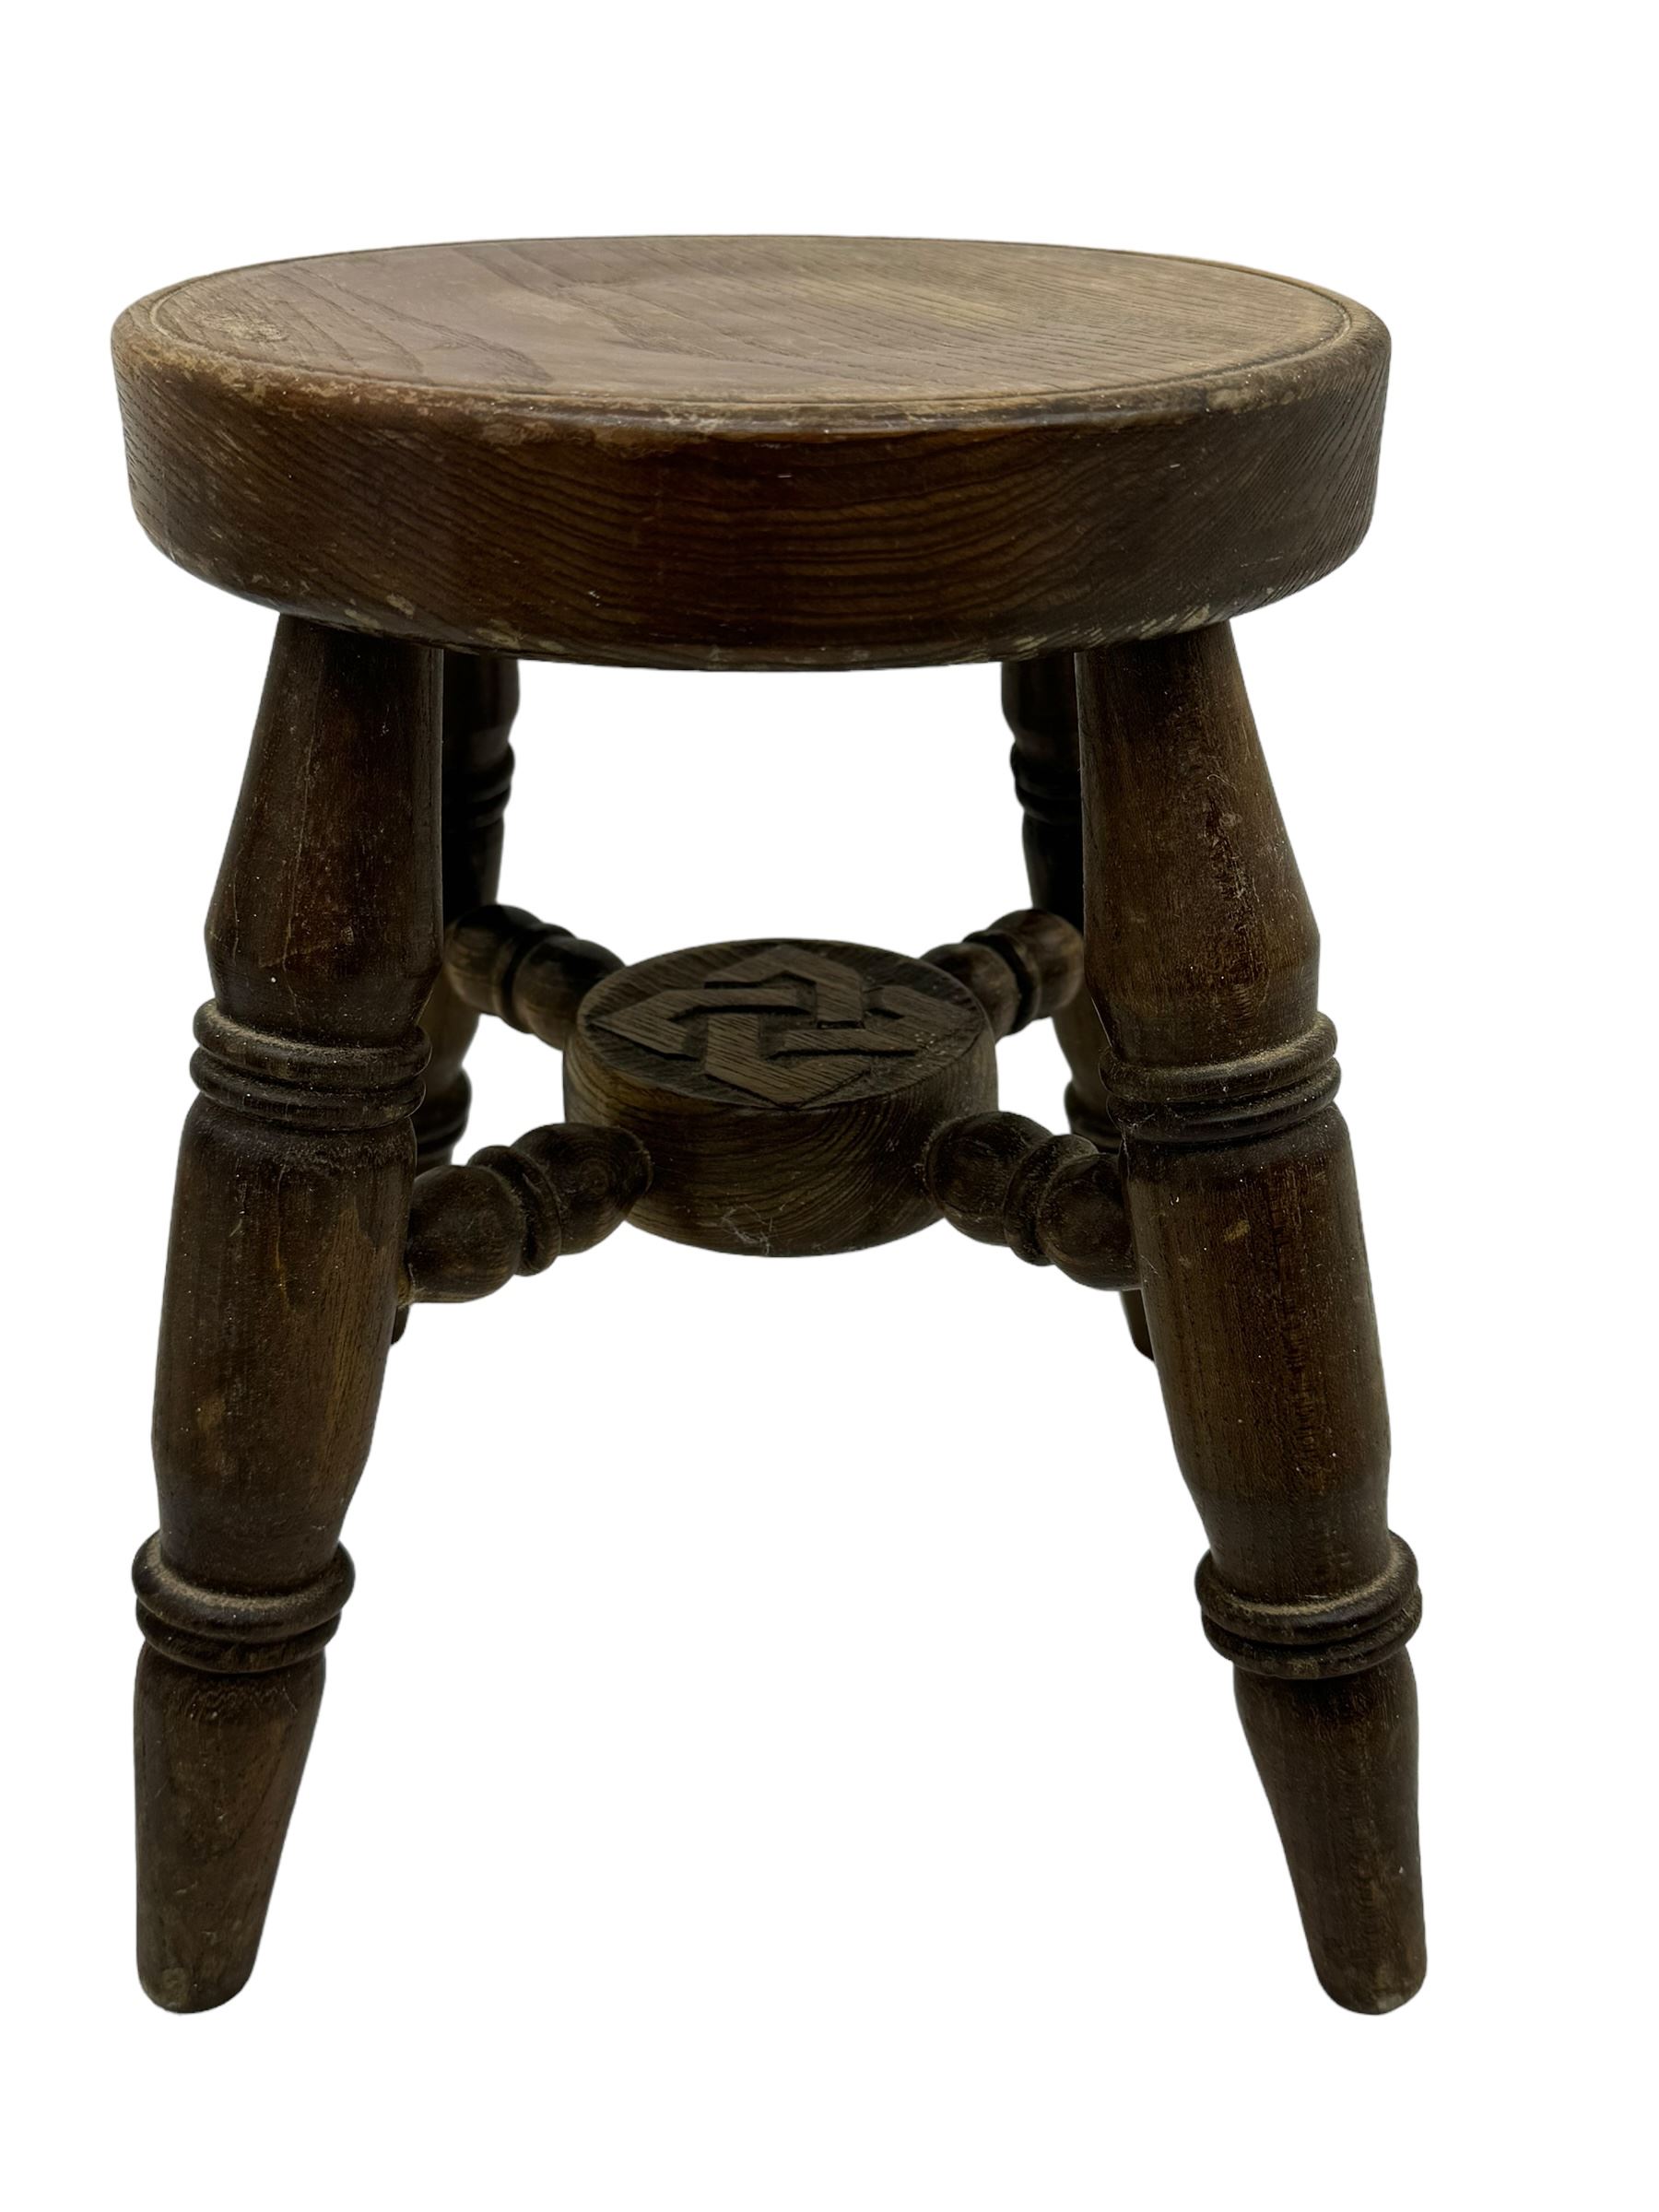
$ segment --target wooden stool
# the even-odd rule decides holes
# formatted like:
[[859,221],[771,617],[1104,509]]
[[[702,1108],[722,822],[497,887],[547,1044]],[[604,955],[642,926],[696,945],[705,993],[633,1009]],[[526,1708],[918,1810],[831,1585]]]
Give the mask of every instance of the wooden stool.
[[[154,1434],[161,1525],[135,1562],[143,1650],[136,1692],[140,1976],[159,2004],[189,2011],[227,2000],[249,1976],[352,1571],[339,1532],[368,1452],[386,1356],[411,1301],[471,1299],[591,1245],[622,1220],[708,1248],[771,1255],[844,1251],[936,1220],[1124,1297],[1137,1342],[1155,1357],[1181,1465],[1209,1537],[1197,1590],[1282,1836],[1316,1970],[1339,2004],[1381,2012],[1409,1999],[1425,1972],[1415,1806],[1414,1559],[1386,1525],[1387,1413],[1332,1026],[1316,1009],[1317,934],[1259,747],[1228,622],[1331,571],[1359,543],[1371,505],[1389,348],[1368,311],[1324,289],[1217,265],[1062,248],[813,237],[499,241],[352,254],[241,269],[154,294],[120,318],[114,343],[135,507],[160,549],[200,577],[280,611],[269,675],[206,935],[215,996],[201,1012],[167,1273]],[[750,940],[622,962],[495,897],[519,656],[684,668],[866,668],[1000,661],[1034,907],[916,959],[853,944]],[[568,1122],[447,1164],[468,1115],[464,1054],[483,1012],[564,1049]],[[1070,1063],[1069,1135],[996,1111],[995,1039],[1053,1013]]]

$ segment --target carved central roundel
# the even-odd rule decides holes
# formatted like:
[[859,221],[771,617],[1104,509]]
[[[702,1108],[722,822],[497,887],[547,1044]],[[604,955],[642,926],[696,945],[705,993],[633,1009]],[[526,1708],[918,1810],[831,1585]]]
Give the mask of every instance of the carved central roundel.
[[584,1001],[579,1021],[588,1050],[662,1088],[688,1097],[789,1109],[904,1088],[968,1048],[983,1026],[983,1016],[967,993],[939,971],[893,954],[844,944],[763,942],[701,948],[658,958],[611,976]]
[[569,1115],[629,1128],[653,1158],[653,1186],[630,1216],[635,1225],[707,1248],[775,1255],[846,1250],[911,1232],[935,1218],[918,1173],[928,1136],[942,1119],[995,1104],[994,1047],[979,1003],[953,977],[919,960],[853,944],[794,939],[746,941],[668,954],[610,974],[583,998],[564,1066]]

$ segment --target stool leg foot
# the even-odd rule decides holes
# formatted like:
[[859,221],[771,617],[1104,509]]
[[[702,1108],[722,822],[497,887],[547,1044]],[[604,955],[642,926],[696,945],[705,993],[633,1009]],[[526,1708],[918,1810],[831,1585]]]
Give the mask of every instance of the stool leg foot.
[[[1084,925],[1082,818],[1077,682],[1072,654],[1056,653],[1002,665],[1002,698],[1005,719],[1014,737],[1011,765],[1024,816],[1023,841],[1032,903],[1039,908],[1060,915],[1080,930]],[[1053,1019],[1072,1076],[1065,1099],[1069,1127],[1115,1156],[1122,1142],[1100,1084],[1100,1061],[1103,1040],[1098,1017],[1086,993],[1081,993]],[[1122,1304],[1131,1340],[1146,1359],[1154,1357],[1141,1294],[1134,1289],[1123,1293]]]
[[135,1759],[138,1853],[138,1971],[143,1988],[157,2005],[172,2011],[205,2011],[235,1996],[253,1971],[280,1855],[320,1707],[325,1662],[321,1653],[287,1670],[238,1677],[208,1674],[173,1663],[147,1646],[140,1655],[135,1699]]
[[1402,1651],[1381,1665],[1352,1676],[1305,1682],[1275,1680],[1235,1670],[1235,1693],[1246,1736],[1278,1828],[1315,1971],[1326,1993],[1341,2006],[1361,2013],[1384,2013],[1406,2002],[1424,1982],[1426,1960],[1417,1814],[1418,1715],[1416,1685],[1409,1654]]
[[1088,890],[1086,943],[1089,986],[1104,1029],[1103,1088],[1124,1134],[1124,1181],[1149,1328],[1178,1458],[1210,1540],[1197,1580],[1206,1632],[1235,1666],[1239,1711],[1280,1831],[1317,1972],[1329,1994],[1352,2010],[1385,2012],[1415,1993],[1425,1969],[1416,1817],[1416,1700],[1405,1644],[1420,1615],[1414,1559],[1385,1522],[1388,1423],[1351,1148],[1335,1106],[1335,1033],[1316,1010],[1318,937],[1265,769],[1227,627],[1078,656]]
[[134,1564],[145,1650],[136,1688],[138,1960],[146,1991],[170,2010],[201,2010],[232,1996],[250,1972],[321,1698],[325,1644],[351,1584],[339,1531],[370,1444],[396,1305],[415,1158],[413,1121],[427,1048],[416,1021],[439,964],[437,653],[283,618],[206,935],[216,997],[198,1017],[197,1088],[181,1146],[158,1368],[154,1443],[161,1525]]
[[[445,653],[442,657],[442,896],[444,923],[494,900],[500,884],[504,818],[514,763],[509,738],[519,702],[518,664],[511,657]],[[447,1164],[466,1126],[472,1090],[463,1065],[480,1018],[460,999],[441,972],[421,1015],[421,1026],[432,1043],[424,1100],[415,1118],[418,1170]]]

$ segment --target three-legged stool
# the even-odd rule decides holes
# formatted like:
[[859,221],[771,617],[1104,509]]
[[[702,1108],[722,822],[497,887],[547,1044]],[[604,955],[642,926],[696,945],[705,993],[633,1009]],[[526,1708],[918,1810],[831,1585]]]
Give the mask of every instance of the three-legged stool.
[[[206,929],[214,997],[200,1012],[165,1295],[154,1432],[161,1529],[137,1555],[139,1971],[159,2004],[198,2010],[234,1995],[250,1972],[352,1571],[339,1532],[369,1448],[386,1357],[411,1302],[471,1299],[591,1245],[622,1220],[699,1246],[771,1256],[849,1251],[937,1220],[1124,1298],[1136,1342],[1155,1359],[1181,1465],[1209,1537],[1197,1590],[1281,1833],[1318,1975],[1339,2004],[1381,2012],[1409,1999],[1425,1971],[1415,1807],[1414,1559],[1386,1524],[1387,1413],[1332,1027],[1316,1007],[1318,938],[1258,744],[1228,623],[1315,580],[1355,549],[1370,516],[1386,380],[1387,335],[1361,306],[1313,287],[1215,265],[1074,249],[823,238],[513,241],[353,254],[239,270],[156,293],[121,317],[114,343],[135,507],[156,544],[194,573],[281,614],[249,765]],[[1034,906],[916,959],[853,944],[753,939],[623,962],[603,947],[494,901],[519,657],[686,668],[816,669],[1001,662]],[[484,1013],[563,1050],[568,1121],[449,1164],[469,1108],[464,1054]],[[1052,1014],[1072,1068],[1066,1135],[996,1110],[995,1040]]]

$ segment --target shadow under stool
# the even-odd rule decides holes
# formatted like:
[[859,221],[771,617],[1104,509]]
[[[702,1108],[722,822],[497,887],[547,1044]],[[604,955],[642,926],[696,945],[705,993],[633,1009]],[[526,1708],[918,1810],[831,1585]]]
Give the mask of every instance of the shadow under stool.
[[[339,1532],[368,1452],[387,1356],[412,1302],[470,1300],[590,1246],[622,1221],[705,1248],[779,1257],[858,1249],[937,1221],[1123,1298],[1135,1342],[1155,1359],[1179,1461],[1209,1539],[1197,1590],[1281,1835],[1317,1974],[1340,2005],[1380,2013],[1410,1998],[1425,1972],[1416,1815],[1415,1561],[1384,1518],[1389,1427],[1332,1025],[1316,1007],[1318,936],[1258,743],[1229,622],[1316,580],[1352,553],[1370,521],[1385,389],[1388,337],[1366,309],[1322,288],[1218,265],[1078,249],[959,242],[736,237],[494,241],[347,254],[240,269],[159,291],[124,313],[113,335],[132,493],[144,529],[183,568],[280,616],[245,776],[206,928],[213,996],[200,1013],[166,1278],[154,1429],[160,1528],[137,1555],[138,1958],[144,1987],[163,2006],[195,2011],[233,1996],[250,1974],[352,1571]],[[916,959],[853,943],[756,938],[623,963],[604,947],[495,901],[520,658],[696,669],[845,669],[1000,662],[1033,905]],[[465,1053],[483,1014],[561,1049],[568,1120],[450,1164],[469,1111]],[[995,1041],[1052,1016],[1071,1067],[1066,1135],[996,1109]]]

